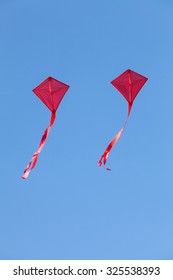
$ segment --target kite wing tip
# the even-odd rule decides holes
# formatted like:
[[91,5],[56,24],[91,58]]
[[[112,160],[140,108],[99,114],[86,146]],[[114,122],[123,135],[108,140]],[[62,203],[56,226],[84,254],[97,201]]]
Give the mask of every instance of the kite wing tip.
[[24,172],[24,173],[21,177],[22,179],[26,179],[28,176],[30,171],[28,171]]

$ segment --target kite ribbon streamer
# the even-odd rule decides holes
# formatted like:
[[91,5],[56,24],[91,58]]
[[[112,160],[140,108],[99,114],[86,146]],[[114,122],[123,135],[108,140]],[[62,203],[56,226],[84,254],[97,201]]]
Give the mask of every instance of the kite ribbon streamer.
[[[123,132],[127,123],[128,119],[129,118],[132,107],[132,103],[129,102],[128,105],[128,112],[126,120],[122,128],[121,129],[116,135],[111,142],[110,142],[105,151],[101,157],[98,163],[99,167],[103,164],[101,163],[103,163],[105,167],[106,163],[108,157],[111,150],[118,140]],[[108,170],[112,170],[109,168],[108,168],[104,167]]]
[[49,126],[48,126],[44,132],[43,136],[42,136],[39,146],[37,150],[32,157],[31,161],[28,164],[25,170],[24,169],[24,173],[22,177],[24,179],[26,179],[27,178],[30,172],[35,166],[37,162],[39,154],[44,146],[46,142],[46,140],[49,134],[50,129],[54,122],[56,117],[56,113],[54,110],[51,115],[51,118]]

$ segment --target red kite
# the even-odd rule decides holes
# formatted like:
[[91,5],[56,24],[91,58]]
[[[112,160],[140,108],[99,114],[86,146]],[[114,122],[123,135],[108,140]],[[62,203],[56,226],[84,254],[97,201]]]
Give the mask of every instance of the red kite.
[[49,126],[45,130],[40,142],[39,146],[37,150],[32,157],[31,161],[29,163],[24,171],[22,178],[25,179],[27,178],[30,172],[35,166],[37,162],[39,154],[45,144],[47,138],[49,134],[50,129],[54,122],[56,117],[56,111],[60,103],[66,92],[69,88],[69,86],[51,77],[49,77],[43,81],[40,85],[36,87],[33,91],[49,109],[51,112],[51,117]]
[[[98,163],[99,166],[102,166],[102,160],[105,166],[109,154],[112,148],[118,140],[123,132],[126,125],[132,108],[133,102],[137,95],[140,90],[146,82],[149,79],[129,69],[123,73],[112,81],[111,83],[124,97],[127,101],[128,103],[128,112],[126,120],[122,128],[121,129],[109,144],[100,159]],[[110,167],[105,169],[110,170]]]

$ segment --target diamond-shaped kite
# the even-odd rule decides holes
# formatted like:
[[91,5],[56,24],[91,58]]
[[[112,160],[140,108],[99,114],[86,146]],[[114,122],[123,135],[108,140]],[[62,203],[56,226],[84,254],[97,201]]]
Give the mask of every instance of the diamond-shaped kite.
[[39,154],[45,144],[47,138],[49,134],[50,129],[54,122],[56,117],[56,111],[60,103],[66,92],[69,88],[69,86],[51,77],[49,77],[43,81],[40,85],[36,87],[33,91],[49,109],[51,112],[51,117],[49,126],[45,130],[40,142],[39,146],[37,150],[32,157],[31,161],[28,164],[26,168],[22,177],[23,179],[27,178],[30,172],[35,166],[36,165]]
[[[123,73],[112,81],[111,83],[124,97],[127,101],[128,103],[128,112],[126,120],[122,128],[121,129],[109,144],[100,159],[98,163],[99,166],[102,166],[102,160],[105,166],[109,154],[112,148],[118,140],[123,132],[126,125],[132,108],[133,102],[137,95],[140,90],[146,82],[149,79],[129,69]],[[105,169],[110,170],[110,167]]]

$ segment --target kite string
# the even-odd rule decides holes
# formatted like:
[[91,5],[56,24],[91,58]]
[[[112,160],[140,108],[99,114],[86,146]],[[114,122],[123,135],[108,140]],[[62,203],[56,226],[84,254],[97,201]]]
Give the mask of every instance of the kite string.
[[49,126],[48,126],[44,132],[40,142],[39,146],[37,150],[32,157],[30,162],[28,164],[25,170],[24,169],[24,173],[22,177],[24,179],[26,179],[27,178],[30,172],[35,166],[37,162],[39,153],[40,153],[42,149],[45,144],[47,138],[49,134],[50,129],[54,122],[56,117],[56,114],[54,110],[51,115],[51,118]]
[[[102,164],[103,163],[105,167],[107,159],[111,150],[118,140],[123,132],[128,121],[128,117],[129,118],[132,107],[132,103],[128,103],[128,112],[125,122],[123,126],[113,139],[109,144],[106,149],[105,151],[100,158],[99,162],[98,163],[99,168]],[[112,170],[110,168],[104,167],[108,170]]]

